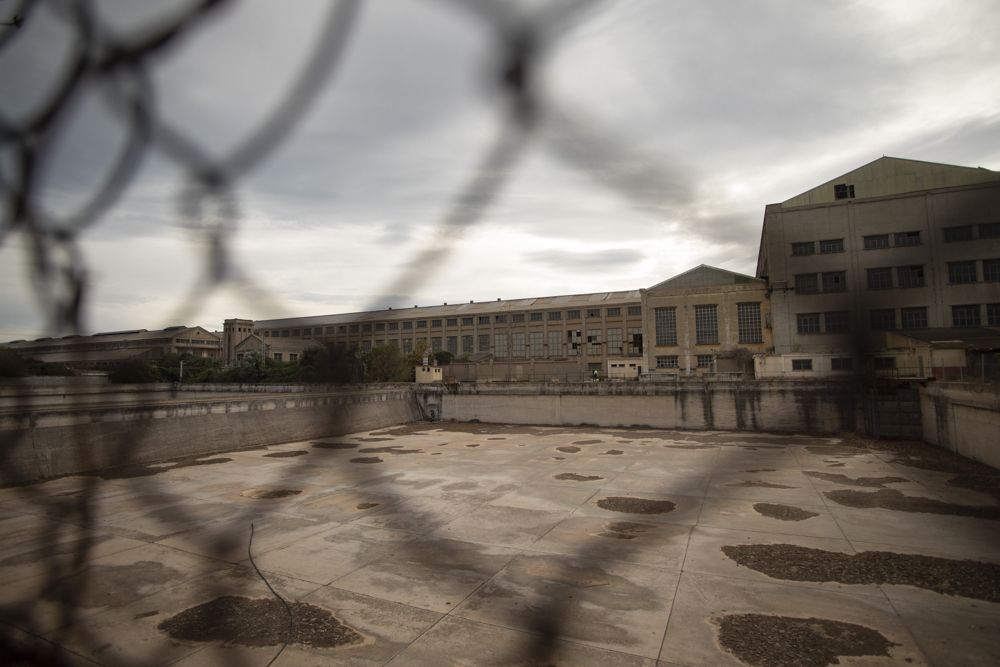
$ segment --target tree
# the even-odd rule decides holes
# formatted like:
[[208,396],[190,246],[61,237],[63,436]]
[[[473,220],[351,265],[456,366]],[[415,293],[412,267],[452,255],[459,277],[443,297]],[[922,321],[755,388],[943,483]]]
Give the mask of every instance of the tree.
[[409,380],[410,368],[407,358],[394,346],[380,346],[367,353],[365,360],[365,380],[372,382],[399,382]]
[[439,366],[449,365],[453,361],[454,355],[450,352],[445,350],[441,350],[433,354],[434,358]]
[[148,362],[136,359],[123,362],[113,369],[109,375],[109,382],[117,384],[136,384],[156,382],[159,379],[153,366]]

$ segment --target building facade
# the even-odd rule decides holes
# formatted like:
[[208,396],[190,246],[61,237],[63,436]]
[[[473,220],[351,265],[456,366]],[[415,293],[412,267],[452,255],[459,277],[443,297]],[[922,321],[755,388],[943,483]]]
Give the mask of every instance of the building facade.
[[888,331],[908,331],[939,327],[1000,326],[1000,173],[988,170],[883,157],[793,198],[766,207],[756,276],[767,281],[770,292],[774,353],[790,359],[771,363],[783,368],[793,361],[799,371],[814,371],[809,360],[829,365],[831,372],[849,372],[862,357],[878,357]]

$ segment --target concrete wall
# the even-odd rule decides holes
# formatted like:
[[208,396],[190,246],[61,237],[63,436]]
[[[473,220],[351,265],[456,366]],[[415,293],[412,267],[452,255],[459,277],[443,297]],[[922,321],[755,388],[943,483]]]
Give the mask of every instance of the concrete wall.
[[364,389],[343,389],[333,392],[312,392],[278,396],[262,394],[219,397],[191,394],[190,398],[152,405],[139,402],[124,406],[95,405],[70,408],[58,407],[27,412],[7,411],[0,415],[0,483],[9,484],[136,463],[147,463],[185,456],[202,456],[217,452],[372,429],[421,419],[420,409],[410,385]]
[[923,436],[926,441],[988,464],[996,468],[1000,467],[1000,396],[995,385],[938,384],[932,383],[920,389]]
[[479,420],[484,422],[552,425],[643,426],[674,429],[742,429],[766,431],[829,432],[853,431],[860,426],[858,395],[848,383],[823,382],[809,383],[784,381],[747,383],[714,381],[663,384],[647,383],[592,383],[553,385],[521,383],[514,385],[464,384],[441,393],[441,418],[460,421]]

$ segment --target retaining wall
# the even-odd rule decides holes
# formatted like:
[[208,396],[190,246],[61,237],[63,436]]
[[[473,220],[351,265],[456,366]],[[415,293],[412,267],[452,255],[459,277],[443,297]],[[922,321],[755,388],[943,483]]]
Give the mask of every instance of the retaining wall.
[[59,407],[22,412],[12,411],[0,415],[0,482],[6,484],[26,482],[56,476],[110,468],[127,464],[155,462],[178,457],[206,455],[217,452],[373,429],[422,419],[422,415],[411,385],[281,395],[249,394],[245,396],[217,398],[193,393],[168,402],[122,406],[99,405],[70,408]]
[[923,437],[926,441],[987,464],[995,468],[1000,468],[1000,394],[995,386],[987,385],[939,384],[932,383],[920,389],[921,410],[923,426]]

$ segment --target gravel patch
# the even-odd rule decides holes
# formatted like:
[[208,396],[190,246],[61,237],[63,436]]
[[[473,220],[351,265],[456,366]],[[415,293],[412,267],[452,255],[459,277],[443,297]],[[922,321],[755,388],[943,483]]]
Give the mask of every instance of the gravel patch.
[[996,603],[1000,601],[1000,564],[880,551],[866,551],[854,555],[787,544],[750,544],[752,545],[722,546],[722,551],[738,564],[776,579],[816,582],[833,582],[855,585],[879,584],[908,585],[946,595],[957,596]]
[[376,456],[371,457],[359,457],[350,459],[350,462],[355,463],[369,464],[380,463],[384,461],[381,458]]
[[249,489],[242,492],[241,496],[254,499],[275,499],[287,497],[300,494],[302,491],[298,489],[264,488],[257,488],[255,489]]
[[308,454],[308,452],[303,450],[297,450],[295,451],[285,451],[269,453],[264,455],[265,457],[274,458],[291,458],[300,456]]
[[768,517],[784,521],[801,521],[818,516],[819,514],[796,507],[782,504],[760,503],[754,503],[753,508],[759,513]]
[[866,477],[852,478],[842,474],[827,473],[818,471],[802,471],[805,475],[830,482],[854,486],[883,488],[885,484],[897,483],[911,481],[905,478],[889,476],[879,477]]
[[333,442],[319,441],[315,441],[311,444],[313,448],[328,449],[336,450],[353,449],[359,446],[357,443]]
[[558,451],[566,453],[576,453],[580,451],[580,447],[570,446],[562,446],[556,448]]
[[653,500],[630,497],[608,497],[598,500],[597,504],[600,508],[611,511],[636,514],[660,514],[669,512],[676,508],[675,503],[664,500]]
[[574,473],[562,473],[554,476],[553,478],[559,480],[586,481],[594,481],[604,479],[603,477],[594,475],[581,475]]
[[852,490],[838,490],[823,492],[827,497],[841,505],[856,508],[876,508],[915,513],[926,513],[969,517],[993,520],[1000,520],[1000,507],[992,506],[977,506],[949,503],[926,497],[907,496],[898,491],[890,489],[884,489],[874,492],[864,492]]
[[798,487],[772,483],[764,481],[752,480],[746,480],[742,482],[736,482],[727,484],[726,486],[733,487],[744,487],[749,488],[753,487],[779,489],[794,489]]

